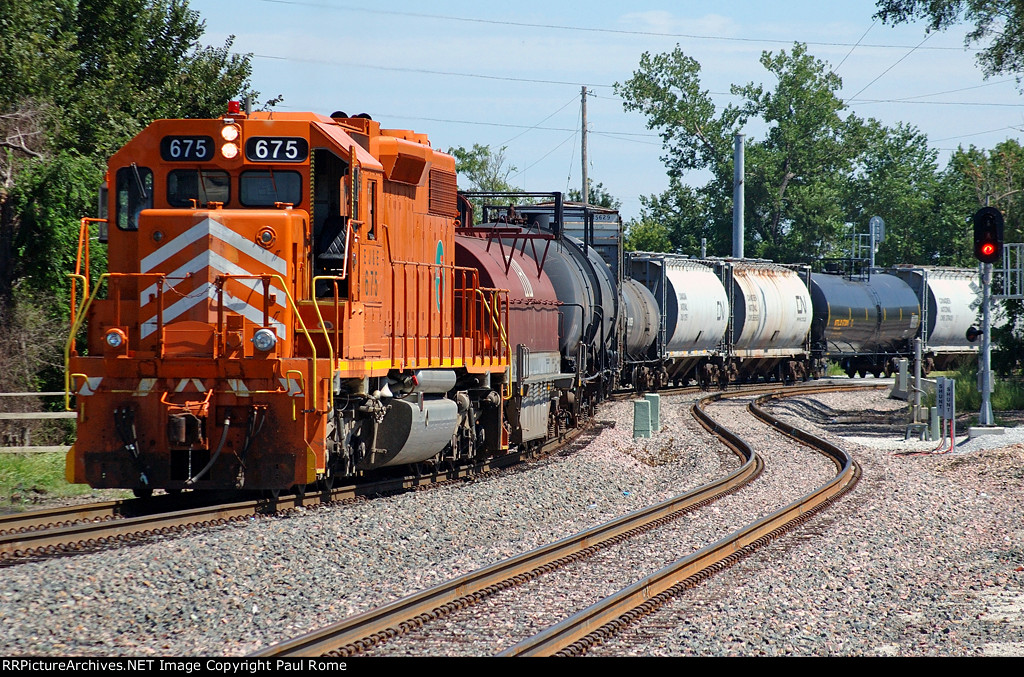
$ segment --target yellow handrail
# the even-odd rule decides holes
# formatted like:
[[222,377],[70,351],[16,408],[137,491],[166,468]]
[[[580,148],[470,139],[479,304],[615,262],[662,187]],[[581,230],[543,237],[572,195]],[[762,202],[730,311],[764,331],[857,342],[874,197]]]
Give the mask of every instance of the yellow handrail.
[[[111,275],[110,273],[103,273],[93,291],[83,303],[80,313],[74,317],[69,335],[65,345],[64,355],[65,361],[65,411],[73,411],[70,406],[71,385],[70,360],[71,352],[75,342],[75,338],[83,323],[88,310],[102,286],[103,280]],[[69,274],[70,278],[84,277],[84,276],[76,274]],[[88,285],[87,278],[84,284]]]
[[[291,394],[291,388],[289,375],[293,373],[298,374],[298,379],[300,387],[300,394],[306,395],[306,388],[303,375],[300,370],[293,369],[285,371],[285,377],[289,384],[288,387],[288,392],[292,399],[293,421],[297,420],[297,415],[295,402],[296,396]],[[313,395],[314,399],[314,408],[315,406],[316,392],[314,391]]]
[[[324,332],[329,351],[329,358],[331,365],[333,379],[334,371],[340,369],[340,354],[336,363],[335,359],[333,345],[330,339],[327,335],[327,327],[320,311],[319,304],[316,294],[316,283],[320,280],[330,280],[336,282],[344,281],[345,276],[314,276],[312,280],[313,286],[313,303],[320,326]],[[334,407],[334,403],[333,382],[329,388],[329,394],[330,410],[333,411]],[[339,300],[337,294],[334,295],[335,306],[337,306]],[[348,304],[352,303],[349,299]]]
[[[67,411],[73,411],[70,407],[70,357],[75,338],[83,323],[88,311],[102,286],[103,280],[111,276],[124,277],[165,277],[164,273],[103,273],[99,281],[88,298],[83,304],[81,311],[76,317],[65,345],[64,355],[65,359],[65,407]],[[276,279],[286,295],[289,305],[295,313],[301,332],[306,338],[310,346],[313,361],[312,372],[312,380],[314,384],[318,383],[316,347],[307,329],[296,304],[283,277],[277,273],[270,275],[221,275],[223,279],[263,278]],[[330,402],[333,408],[333,388],[329,388]],[[314,389],[312,408],[316,409],[316,392]],[[71,277],[82,277],[72,273]]]
[[[492,309],[488,301],[487,297],[481,289],[477,288],[474,290],[482,297],[484,301],[482,305],[488,312],[495,327],[499,331],[502,342],[505,346],[506,360],[506,370],[510,372],[512,362],[511,359],[511,349],[505,328],[500,322],[500,311],[496,308]],[[504,401],[511,399],[513,393],[512,390],[511,378],[506,378],[502,387],[502,397]],[[492,297],[494,303],[497,303],[498,296],[495,292]]]

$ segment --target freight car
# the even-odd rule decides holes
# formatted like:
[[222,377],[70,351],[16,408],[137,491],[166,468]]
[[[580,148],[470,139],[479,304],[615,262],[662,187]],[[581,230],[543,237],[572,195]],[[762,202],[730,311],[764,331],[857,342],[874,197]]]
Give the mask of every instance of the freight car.
[[922,368],[925,374],[935,368],[946,369],[977,355],[979,347],[966,339],[967,330],[977,319],[979,276],[977,270],[948,268],[900,266],[857,276],[815,274],[810,281],[815,313],[811,340],[814,353],[838,364],[849,376],[873,374],[877,376],[892,375],[900,358],[912,358],[914,354],[913,340],[920,337],[922,344]]

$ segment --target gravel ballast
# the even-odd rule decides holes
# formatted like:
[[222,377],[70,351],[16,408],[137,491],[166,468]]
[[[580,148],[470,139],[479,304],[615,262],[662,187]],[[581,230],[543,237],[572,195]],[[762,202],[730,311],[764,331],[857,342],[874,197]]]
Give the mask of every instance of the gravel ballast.
[[[599,418],[619,421],[586,446],[519,470],[472,482],[331,508],[300,511],[125,548],[4,568],[0,602],[4,654],[46,656],[177,655],[242,655],[688,490],[736,468],[739,462],[690,419],[688,402],[663,397],[662,431],[647,441],[631,439],[631,402],[603,406]],[[803,527],[690,592],[595,651],[594,655],[1024,655],[1021,607],[1024,558],[1021,493],[1024,483],[1024,446],[1011,429],[1005,437],[986,439],[1007,447],[939,455],[899,455],[901,451],[923,451],[919,441],[894,450],[840,440],[864,467],[864,477],[854,493]],[[829,411],[876,411],[901,406],[878,392],[804,397],[825,435],[840,432],[845,425],[829,422]],[[776,453],[789,453],[793,443],[767,442],[751,431],[750,443],[780,445]],[[902,430],[892,427],[884,440],[902,439]]]

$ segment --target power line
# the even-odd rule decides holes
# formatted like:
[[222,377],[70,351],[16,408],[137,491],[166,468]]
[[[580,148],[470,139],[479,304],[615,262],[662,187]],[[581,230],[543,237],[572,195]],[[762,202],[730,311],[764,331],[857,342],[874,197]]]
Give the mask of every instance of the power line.
[[967,134],[964,134],[951,137],[947,137],[939,139],[930,140],[931,143],[935,143],[969,137],[999,132],[1011,129],[1018,129],[1017,127],[1009,126],[991,130],[990,130]]
[[899,59],[880,74],[849,99],[850,100],[854,100],[864,91],[880,79],[919,48],[935,33],[928,33],[922,41],[918,45],[911,49]]
[[575,138],[577,132],[575,130],[572,134],[560,143],[555,146],[550,150],[531,164],[513,176],[512,179],[520,176],[543,160],[555,151],[569,141]]
[[1017,82],[1015,78],[1008,78],[1008,79],[991,82],[939,92],[911,96],[900,99],[896,99],[893,101],[908,101],[912,99],[917,99],[954,93],[1013,82]]
[[[457,77],[519,82],[534,84],[547,84],[595,87],[614,89],[615,84],[583,83],[575,81],[566,81],[490,75],[475,73],[444,71],[351,62],[346,62],[262,54],[253,54],[254,57],[280,61],[293,61],[303,63],[312,63],[334,67],[357,68]],[[853,97],[844,100],[849,104],[882,103],[915,103],[943,105],[1010,106],[1020,106],[1024,104],[1014,104],[987,102],[971,102],[911,101],[911,99],[924,98],[1011,82],[1016,80],[1009,79],[996,82],[940,92],[917,95],[900,99],[857,100]],[[588,90],[588,96],[611,101],[623,101],[622,97],[591,94]],[[715,96],[735,97],[742,96],[731,92],[709,91],[708,94]],[[862,92],[899,63],[899,60],[860,91]],[[555,131],[566,131],[561,128]],[[531,127],[522,126],[527,129]]]
[[533,126],[527,128],[523,131],[502,143],[501,146],[504,146],[534,129],[539,129],[541,124],[557,114],[576,101],[576,97],[575,96],[565,104]]
[[1024,107],[1024,103],[975,102],[937,101],[918,101],[903,99],[886,99],[868,100],[847,100],[845,103],[861,105],[879,103],[913,104],[934,105],[959,106],[968,106],[977,107],[984,106],[1007,107]]
[[831,70],[832,73],[836,73],[838,70],[849,57],[856,48],[862,41],[867,34],[877,23],[878,21],[877,18],[858,40],[856,44],[851,47],[840,63]]
[[[470,23],[531,28],[649,37],[686,38],[686,39],[791,45],[795,41],[765,38],[747,38],[731,36],[709,35],[588,27],[559,24],[550,24],[487,19],[459,16],[432,14],[392,10],[385,10],[343,5],[334,5],[306,0],[261,0],[266,3],[299,6],[391,16],[396,16]],[[887,49],[908,49],[910,45],[868,44],[832,42],[797,41],[807,45],[835,47],[854,47],[858,46]],[[931,50],[962,51],[963,47],[949,47],[937,46],[923,48]]]
[[461,77],[540,84],[571,85],[577,87],[583,85],[594,87],[613,88],[615,85],[586,83],[575,81],[566,81],[487,75],[481,74],[402,67],[392,67],[373,64],[357,63],[295,57],[287,57],[253,53],[252,57],[273,60],[320,64],[320,65],[363,68],[378,70]]

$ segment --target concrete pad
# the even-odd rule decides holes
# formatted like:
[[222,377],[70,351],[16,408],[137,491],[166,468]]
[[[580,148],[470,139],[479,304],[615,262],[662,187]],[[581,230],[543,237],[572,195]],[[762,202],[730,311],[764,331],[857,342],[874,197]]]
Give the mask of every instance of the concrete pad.
[[969,437],[973,439],[973,438],[984,435],[1005,435],[1005,428],[1001,426],[973,426],[969,428],[968,433]]

